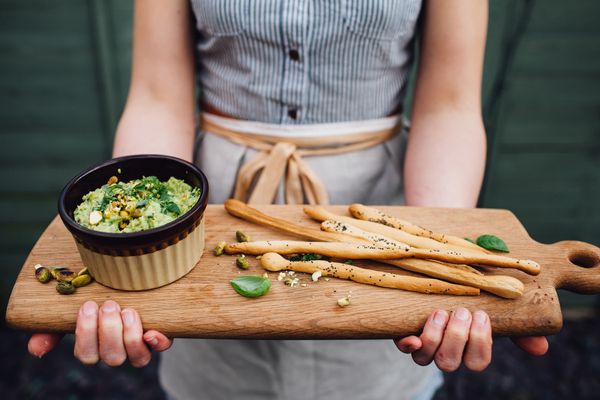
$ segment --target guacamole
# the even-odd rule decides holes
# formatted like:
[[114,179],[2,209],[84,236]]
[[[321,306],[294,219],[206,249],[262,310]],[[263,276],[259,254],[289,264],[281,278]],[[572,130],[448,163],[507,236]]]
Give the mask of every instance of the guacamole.
[[109,180],[107,184],[83,196],[82,203],[78,205],[74,213],[75,221],[86,228],[102,232],[119,233],[137,232],[161,226],[174,220],[185,213],[194,206],[200,197],[200,188],[193,188],[182,180],[172,177],[167,182],[162,182],[155,176],[149,176],[127,182],[119,182],[117,177],[113,176]]

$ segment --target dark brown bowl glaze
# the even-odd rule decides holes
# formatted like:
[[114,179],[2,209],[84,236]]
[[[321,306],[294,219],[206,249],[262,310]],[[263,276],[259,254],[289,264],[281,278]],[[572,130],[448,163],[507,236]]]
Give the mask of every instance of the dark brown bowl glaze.
[[[199,168],[188,162],[174,157],[159,155],[135,155],[111,159],[87,169],[72,179],[61,192],[58,204],[58,212],[63,222],[78,243],[95,252],[117,256],[126,256],[146,254],[159,250],[175,243],[184,238],[200,224],[208,201],[208,182],[206,177]],[[126,233],[108,233],[91,230],[80,225],[74,219],[74,211],[81,202],[84,195],[104,185],[112,175],[119,177],[119,181],[127,181],[153,175],[157,176],[160,180],[165,181],[172,177],[184,180],[193,187],[201,188],[201,195],[197,203],[187,212],[170,223],[154,228],[138,232]]]

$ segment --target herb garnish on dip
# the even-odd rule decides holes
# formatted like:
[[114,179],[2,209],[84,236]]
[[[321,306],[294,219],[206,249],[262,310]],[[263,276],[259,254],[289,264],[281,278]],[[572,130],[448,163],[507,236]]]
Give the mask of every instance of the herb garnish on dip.
[[112,176],[105,185],[83,196],[83,202],[77,206],[74,212],[75,221],[86,228],[102,232],[119,233],[137,232],[157,227],[169,223],[187,212],[198,200],[201,194],[199,188],[193,188],[182,180],[172,177],[167,182],[162,182],[155,176],[150,176],[127,182],[119,182],[117,177]]

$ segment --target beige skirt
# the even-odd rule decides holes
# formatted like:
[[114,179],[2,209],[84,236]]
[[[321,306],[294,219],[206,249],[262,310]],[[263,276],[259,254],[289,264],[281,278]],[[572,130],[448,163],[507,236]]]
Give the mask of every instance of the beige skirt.
[[[433,365],[424,368],[414,364],[411,357],[399,352],[391,340],[220,340],[176,339],[172,348],[163,354],[160,366],[160,381],[166,392],[174,399],[332,399],[336,400],[363,399],[373,400],[402,399],[429,399],[442,382],[441,372]],[[354,202],[369,204],[403,204],[402,169],[408,130],[405,123],[401,132],[385,143],[359,151],[327,156],[306,157],[305,160],[325,184],[332,204],[348,204]],[[196,163],[208,177],[210,188],[209,203],[221,203],[232,195],[238,169],[257,152],[209,132],[200,131],[197,139],[195,155]],[[340,131],[344,133],[397,125],[398,116],[376,120],[347,123],[289,126],[221,119],[231,127],[266,135],[297,136],[310,131],[325,135]],[[276,197],[276,202],[283,202],[283,186]],[[290,310],[290,318],[302,310]]]

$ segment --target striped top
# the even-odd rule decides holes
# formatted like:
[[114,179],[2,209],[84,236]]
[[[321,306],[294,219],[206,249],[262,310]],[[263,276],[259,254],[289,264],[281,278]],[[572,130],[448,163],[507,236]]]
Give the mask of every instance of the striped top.
[[381,118],[397,112],[403,100],[408,73],[413,59],[413,41],[417,20],[421,7],[421,0],[190,0],[196,19],[197,39],[196,48],[201,102],[236,118],[278,124],[308,124]]

